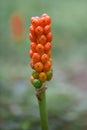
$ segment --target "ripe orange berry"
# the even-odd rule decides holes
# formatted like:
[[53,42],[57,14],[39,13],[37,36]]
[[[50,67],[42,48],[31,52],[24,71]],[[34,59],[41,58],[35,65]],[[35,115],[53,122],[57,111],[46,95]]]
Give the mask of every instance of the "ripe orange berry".
[[37,72],[41,72],[43,69],[43,64],[41,62],[37,62],[34,66],[34,68]]
[[44,52],[44,46],[42,44],[38,44],[36,47],[36,51],[40,54],[43,54]]
[[49,59],[48,55],[47,54],[43,54],[41,57],[41,59],[42,63],[46,63]]
[[30,48],[29,55],[32,59],[33,53],[33,52]]
[[40,55],[37,53],[33,53],[33,54],[32,58],[34,62],[36,62],[40,61]]
[[30,47],[32,50],[33,51],[37,50],[36,49],[36,45],[37,45],[35,42],[31,42]]
[[29,37],[32,42],[36,42],[36,36],[31,34],[32,33],[29,33]]
[[44,33],[47,34],[50,32],[51,28],[51,26],[50,25],[46,25],[44,28]]
[[46,21],[45,17],[41,17],[40,20],[41,26],[45,26],[46,25]]
[[45,36],[47,37],[47,41],[50,42],[52,41],[52,33],[50,32]]
[[34,35],[35,31],[34,30],[34,26],[32,24],[29,29],[32,34]]
[[32,25],[35,27],[39,25],[39,21],[37,17],[32,17],[31,20]]
[[30,81],[33,85],[34,79],[34,77],[32,75],[30,78]]
[[44,65],[44,71],[47,72],[49,71],[52,65],[50,61],[47,61]]
[[52,43],[51,42],[47,42],[44,47],[45,51],[49,51],[51,49],[52,45]]
[[34,64],[33,60],[31,61],[29,62],[31,63],[29,63],[32,69],[34,68]]
[[51,55],[51,51],[45,51],[45,52],[48,56],[50,59]]
[[49,15],[45,13],[44,14],[43,13],[41,17],[44,17]]
[[46,15],[48,16],[45,16],[46,22],[46,24],[50,24],[51,22],[51,20],[50,16]]
[[47,76],[45,72],[41,72],[39,75],[39,79],[41,82],[45,82],[47,78]]
[[37,26],[35,30],[36,35],[41,35],[43,32],[43,28],[41,26]]
[[41,35],[38,40],[40,44],[44,44],[43,45],[46,43],[46,39],[47,40],[45,35]]

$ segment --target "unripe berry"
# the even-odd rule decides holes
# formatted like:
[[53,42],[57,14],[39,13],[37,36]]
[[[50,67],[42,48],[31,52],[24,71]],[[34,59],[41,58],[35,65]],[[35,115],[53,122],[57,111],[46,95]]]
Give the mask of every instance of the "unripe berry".
[[51,70],[47,72],[47,81],[50,81],[52,78],[53,74],[52,70]]
[[39,75],[39,79],[41,82],[45,82],[47,78],[47,76],[45,72],[41,72]]
[[39,73],[38,72],[34,70],[32,73],[32,76],[36,79],[40,78],[39,77]]
[[34,77],[32,75],[30,78],[30,81],[33,85],[34,79]]
[[36,89],[37,89],[41,88],[42,84],[42,82],[38,79],[34,79],[33,84]]

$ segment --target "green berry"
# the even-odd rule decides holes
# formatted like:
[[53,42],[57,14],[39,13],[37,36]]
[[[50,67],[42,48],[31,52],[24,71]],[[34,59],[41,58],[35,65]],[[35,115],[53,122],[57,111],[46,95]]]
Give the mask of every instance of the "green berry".
[[35,88],[40,88],[42,86],[42,82],[38,79],[34,79],[33,84]]
[[39,74],[35,69],[32,73],[32,76],[36,79],[40,78],[39,77]]
[[48,73],[47,71],[47,81],[50,81],[52,79],[53,75],[53,71],[51,69]]

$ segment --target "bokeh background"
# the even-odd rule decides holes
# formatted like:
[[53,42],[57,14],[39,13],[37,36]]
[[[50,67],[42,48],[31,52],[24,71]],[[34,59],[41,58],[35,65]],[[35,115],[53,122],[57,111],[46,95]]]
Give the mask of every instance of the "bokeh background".
[[[43,13],[47,13],[51,16],[52,20],[53,45],[52,50],[53,65],[54,75],[52,80],[47,85],[49,86],[47,90],[47,107],[49,122],[49,130],[87,130],[87,0],[13,0],[0,0],[0,130],[40,130],[40,120],[37,100],[34,93],[35,91],[32,85],[30,84],[29,79],[32,71],[29,65],[30,58],[28,56],[29,49],[30,43],[28,37],[30,22],[30,18],[33,16],[39,16],[43,14]],[[16,12],[22,17],[24,25],[24,34],[23,38],[19,41],[15,39],[12,39],[11,35],[10,22],[11,16]]]

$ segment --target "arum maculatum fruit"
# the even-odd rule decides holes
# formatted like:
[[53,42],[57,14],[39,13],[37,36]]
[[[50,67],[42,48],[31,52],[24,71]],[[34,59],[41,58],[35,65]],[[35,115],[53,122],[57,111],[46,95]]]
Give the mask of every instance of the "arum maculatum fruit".
[[51,80],[53,75],[52,66],[51,51],[52,45],[52,41],[51,24],[51,19],[49,15],[47,14],[43,14],[42,16],[38,17],[39,16],[32,17],[30,21],[31,21],[31,24],[29,28],[29,38],[31,42],[30,44],[30,48],[29,55],[31,59],[30,64],[30,65],[33,70],[32,74],[30,78],[30,81],[35,88],[37,89],[41,88],[46,81],[50,81]]

